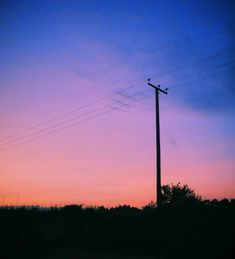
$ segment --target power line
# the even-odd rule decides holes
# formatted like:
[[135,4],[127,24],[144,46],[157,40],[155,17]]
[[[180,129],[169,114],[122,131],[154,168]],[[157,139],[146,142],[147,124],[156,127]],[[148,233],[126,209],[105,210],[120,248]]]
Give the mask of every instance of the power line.
[[[94,113],[107,107],[110,105],[116,104],[114,103],[116,102],[111,102],[111,103],[104,105],[100,107],[87,112],[82,114],[80,114],[69,119],[58,123],[53,125],[46,128],[41,129],[26,135],[24,135],[22,136],[4,143],[1,145],[0,146],[1,147],[7,146],[13,142],[13,143],[21,140],[32,136],[39,133],[50,130],[51,129],[55,128],[61,125],[66,124],[77,119],[88,115]],[[125,95],[121,100],[123,101],[128,99],[132,99],[133,97],[139,95],[137,94],[141,94],[141,92],[139,93],[137,93],[131,96],[129,95]],[[122,105],[125,106],[125,104]]]
[[[202,74],[205,74],[205,72],[200,72],[202,73],[195,73],[179,78],[169,81],[164,81],[162,82],[161,80],[161,84],[167,84],[172,83],[186,79],[192,77]],[[213,72],[215,67],[215,69],[219,68],[229,65],[234,64],[235,62],[235,61],[231,61],[233,62],[229,62],[222,64],[221,64],[214,66],[210,69],[206,71],[206,73],[211,72]]]
[[1,139],[0,138],[0,142],[2,142],[6,140],[22,134],[31,130],[42,126],[55,121],[62,118],[89,107],[93,105],[109,98],[113,96],[117,95],[130,89],[134,88],[138,86],[138,83],[134,83],[136,84],[131,85],[128,87],[111,94],[95,100],[85,105],[74,109],[65,113],[62,113],[62,114],[55,117],[42,122],[34,125],[30,127],[17,132],[13,134],[7,136]]
[[[163,77],[169,74],[182,70],[194,65],[199,64],[206,61],[222,56],[230,52],[231,52],[235,51],[235,49],[230,49],[225,51],[224,51],[210,56],[196,61],[184,66],[171,70],[166,73],[161,74],[156,76],[158,78]],[[150,79],[154,78],[156,77],[153,77]]]
[[[67,125],[63,127],[59,128],[53,130],[40,135],[26,140],[18,143],[16,143],[0,150],[0,152],[3,151],[19,146],[43,137],[48,135],[56,133],[57,131],[64,130],[64,129],[78,125],[87,121],[103,115],[116,110],[122,107],[139,101],[150,96],[150,95],[145,96],[145,95],[137,99],[133,99],[129,102],[125,104],[121,104],[121,105],[117,107],[113,107],[108,110],[105,111],[92,116],[72,124]],[[137,95],[138,94],[131,96],[133,97]],[[146,91],[141,92],[144,93],[148,91]]]
[[[77,112],[84,109],[88,108],[88,107],[107,99],[111,97],[116,95],[121,94],[130,89],[138,86],[138,83],[134,83],[136,84],[131,85],[128,87],[118,91],[111,94],[95,100],[83,106],[79,107],[55,117],[42,122],[34,125],[30,127],[17,132],[13,134],[7,136],[1,139],[0,138],[0,142],[4,142],[9,139],[11,139],[26,132],[39,128],[44,125],[51,123],[62,118]],[[224,55],[229,52],[231,52],[235,50],[233,49],[219,53],[215,54],[206,58],[199,60],[187,65],[170,71],[159,76],[160,77],[166,76],[167,75],[171,73],[179,71],[196,64]],[[191,75],[178,79],[177,79],[170,81],[171,85],[174,85],[171,83],[187,78],[192,77],[195,75]],[[180,85],[192,82],[191,80],[190,82],[185,82]],[[196,79],[192,81],[202,80],[200,79]],[[225,65],[227,64],[223,64],[221,65]],[[168,83],[170,82],[165,82]],[[171,89],[173,88],[172,86]]]
[[[229,69],[228,69],[224,71],[222,71],[218,73],[207,76],[201,77],[187,82],[183,82],[182,84],[175,85],[171,87],[168,87],[168,89],[173,89],[171,88],[175,89],[174,88],[182,87],[186,84],[189,84],[196,81],[208,79],[212,77],[213,77],[223,74],[227,72],[235,69],[235,68],[231,68]],[[172,85],[174,84],[169,84]]]
[[[122,104],[120,106],[116,107],[112,107],[108,110],[90,117],[72,124],[54,130],[27,140],[24,141],[19,143],[14,144],[9,146],[0,150],[0,151],[4,151],[13,147],[21,145],[43,137],[58,131],[74,126],[89,120],[100,116],[104,114],[108,113],[122,107],[130,104],[134,102],[137,102],[142,99],[147,97],[149,96],[144,96],[136,100],[134,100],[128,103]],[[231,70],[234,70],[235,68],[232,68],[215,74],[199,78],[186,82],[183,83],[169,88],[167,89],[171,89],[177,87],[183,87],[183,85],[200,80],[207,79],[227,72]],[[130,98],[130,99],[135,96],[141,93],[138,93],[128,97]],[[86,115],[87,115],[94,112],[94,109],[93,111],[86,113]],[[95,110],[99,110],[104,107],[101,107]],[[108,105],[103,106],[106,107],[108,107]],[[12,143],[7,143],[10,144]]]

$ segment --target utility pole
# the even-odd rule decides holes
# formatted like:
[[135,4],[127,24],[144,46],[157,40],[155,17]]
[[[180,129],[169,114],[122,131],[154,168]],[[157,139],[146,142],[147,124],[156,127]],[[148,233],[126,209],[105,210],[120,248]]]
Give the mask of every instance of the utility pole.
[[157,206],[161,206],[162,202],[161,187],[161,163],[160,136],[160,126],[159,107],[159,92],[161,92],[165,94],[169,94],[167,92],[168,88],[164,90],[160,88],[160,85],[156,86],[151,83],[150,84],[150,79],[148,79],[148,85],[155,89],[155,98],[156,116],[156,200]]

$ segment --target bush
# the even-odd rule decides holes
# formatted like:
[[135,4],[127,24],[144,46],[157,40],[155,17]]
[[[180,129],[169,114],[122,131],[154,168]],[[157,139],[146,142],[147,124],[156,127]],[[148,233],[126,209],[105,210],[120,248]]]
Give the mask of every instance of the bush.
[[193,205],[201,203],[202,201],[201,197],[199,195],[195,194],[194,190],[189,187],[187,186],[189,185],[182,185],[179,183],[176,185],[172,185],[174,184],[168,185],[163,185],[161,190],[162,196],[162,202],[163,204],[176,205]]

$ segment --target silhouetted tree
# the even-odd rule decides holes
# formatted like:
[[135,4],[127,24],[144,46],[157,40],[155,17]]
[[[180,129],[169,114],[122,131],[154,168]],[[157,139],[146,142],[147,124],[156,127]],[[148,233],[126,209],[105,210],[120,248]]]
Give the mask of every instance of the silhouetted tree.
[[172,185],[174,184],[168,185],[163,185],[162,188],[162,196],[163,204],[176,205],[192,205],[197,204],[202,202],[202,200],[200,196],[196,194],[195,193],[193,189],[192,189],[187,185],[182,185],[179,183],[176,185]]

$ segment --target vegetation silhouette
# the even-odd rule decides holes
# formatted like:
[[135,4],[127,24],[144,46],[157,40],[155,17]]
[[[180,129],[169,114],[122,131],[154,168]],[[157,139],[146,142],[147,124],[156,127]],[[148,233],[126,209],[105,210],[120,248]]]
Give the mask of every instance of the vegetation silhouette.
[[0,258],[6,259],[17,258],[59,258],[103,258],[110,259],[121,258],[125,259],[172,258],[211,258],[226,259],[235,258],[234,248],[235,206],[234,200],[204,200],[186,185],[166,185],[162,187],[163,203],[159,208],[153,201],[141,209],[133,207],[127,205],[109,208],[101,206],[87,207],[80,205],[71,205],[60,207],[43,208],[35,206],[31,207],[0,207],[0,238],[1,250]]
[[172,185],[163,185],[162,188],[161,192],[162,194],[162,200],[163,204],[175,205],[178,206],[184,206],[200,204],[202,202],[202,198],[194,192],[195,191],[186,185],[181,186],[179,182],[177,185],[170,184]]

